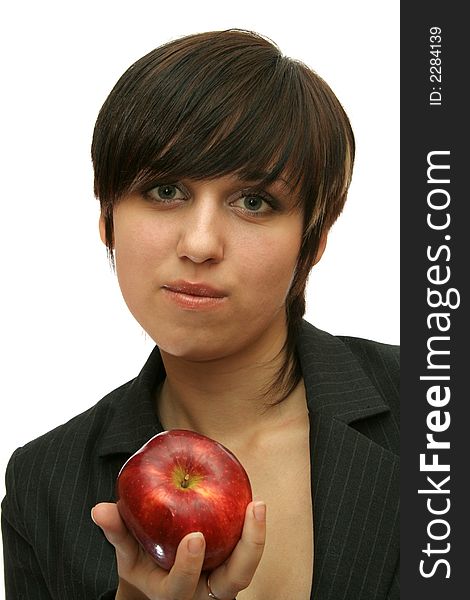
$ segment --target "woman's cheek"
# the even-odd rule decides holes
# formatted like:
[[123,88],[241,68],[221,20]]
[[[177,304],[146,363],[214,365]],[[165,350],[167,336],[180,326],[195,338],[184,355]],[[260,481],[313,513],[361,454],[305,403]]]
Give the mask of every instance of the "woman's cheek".
[[245,254],[244,259],[242,261],[244,265],[242,279],[246,285],[255,290],[267,300],[272,299],[282,303],[287,295],[293,278],[298,254],[298,245],[293,243],[279,245],[279,241],[273,240],[268,244],[264,245],[262,250],[255,251]]

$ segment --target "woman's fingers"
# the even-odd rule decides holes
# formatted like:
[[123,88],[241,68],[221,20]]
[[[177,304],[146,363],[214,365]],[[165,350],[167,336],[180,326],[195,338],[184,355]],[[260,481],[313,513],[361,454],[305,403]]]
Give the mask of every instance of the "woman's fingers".
[[92,508],[92,519],[103,531],[107,539],[115,548],[119,563],[127,570],[132,570],[137,562],[141,551],[138,544],[135,539],[130,533],[121,518],[115,503],[101,503]]
[[199,532],[194,532],[185,536],[181,541],[178,547],[174,564],[167,576],[164,582],[165,597],[186,600],[193,600],[200,579],[202,566],[205,552],[205,542],[203,534]]
[[235,598],[238,592],[248,587],[260,562],[264,549],[266,533],[266,504],[260,500],[249,504],[246,511],[242,536],[227,562],[216,569],[210,576],[210,583],[213,594],[222,600]]
[[115,547],[120,583],[118,596],[124,598],[138,598],[145,597],[150,599],[187,600],[193,600],[200,580],[205,551],[205,543],[204,536],[199,532],[190,533],[182,539],[178,547],[174,564],[169,572],[163,571],[141,547],[128,530],[120,516],[116,505],[111,503],[100,503],[92,509],[92,520],[101,527],[109,542]]

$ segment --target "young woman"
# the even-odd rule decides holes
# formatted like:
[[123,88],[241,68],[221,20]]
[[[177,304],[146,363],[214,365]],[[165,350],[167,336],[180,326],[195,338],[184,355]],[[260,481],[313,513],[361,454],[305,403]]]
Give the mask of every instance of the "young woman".
[[[304,64],[283,56],[273,43],[252,32],[232,30],[189,36],[157,48],[130,67],[117,83],[98,115],[92,146],[96,194],[101,204],[100,228],[127,306],[157,345],[137,378],[110,393],[87,412],[15,452],[9,464],[3,514],[7,598],[199,600],[210,598],[222,600],[398,599],[398,349],[366,340],[332,336],[303,321],[308,272],[322,256],[329,229],[344,207],[354,159],[354,138],[345,112],[327,84]],[[174,567],[168,573],[159,568],[127,531],[114,504],[116,476],[124,461],[158,431],[176,428],[191,429],[217,440],[234,452],[249,473],[254,499],[247,508],[242,538],[226,563],[210,573],[200,572],[204,556],[204,537],[196,531],[181,540]]]

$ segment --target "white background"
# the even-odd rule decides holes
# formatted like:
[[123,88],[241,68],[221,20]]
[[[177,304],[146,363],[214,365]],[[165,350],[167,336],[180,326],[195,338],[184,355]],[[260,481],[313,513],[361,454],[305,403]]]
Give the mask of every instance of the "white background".
[[90,407],[106,393],[137,374],[153,345],[128,312],[98,236],[99,204],[93,197],[90,145],[96,114],[117,79],[132,62],[162,43],[185,34],[232,27],[251,29],[271,37],[286,55],[303,60],[329,82],[350,117],[358,145],[353,181],[345,210],[331,232],[327,250],[309,279],[307,320],[332,333],[354,335],[398,344],[399,338],[399,3],[368,0],[295,1],[177,2],[99,0],[74,3],[49,0],[10,3],[1,16],[1,200],[0,223],[1,296],[0,327],[1,376],[0,497],[4,496],[3,475],[8,458],[14,449]]

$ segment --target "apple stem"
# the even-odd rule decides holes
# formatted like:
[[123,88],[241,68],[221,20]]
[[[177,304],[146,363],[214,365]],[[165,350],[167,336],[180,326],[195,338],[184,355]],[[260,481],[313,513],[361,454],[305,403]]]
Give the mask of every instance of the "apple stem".
[[181,485],[183,488],[187,488],[188,486],[189,476],[190,478],[189,474],[185,474],[184,478],[181,484]]

